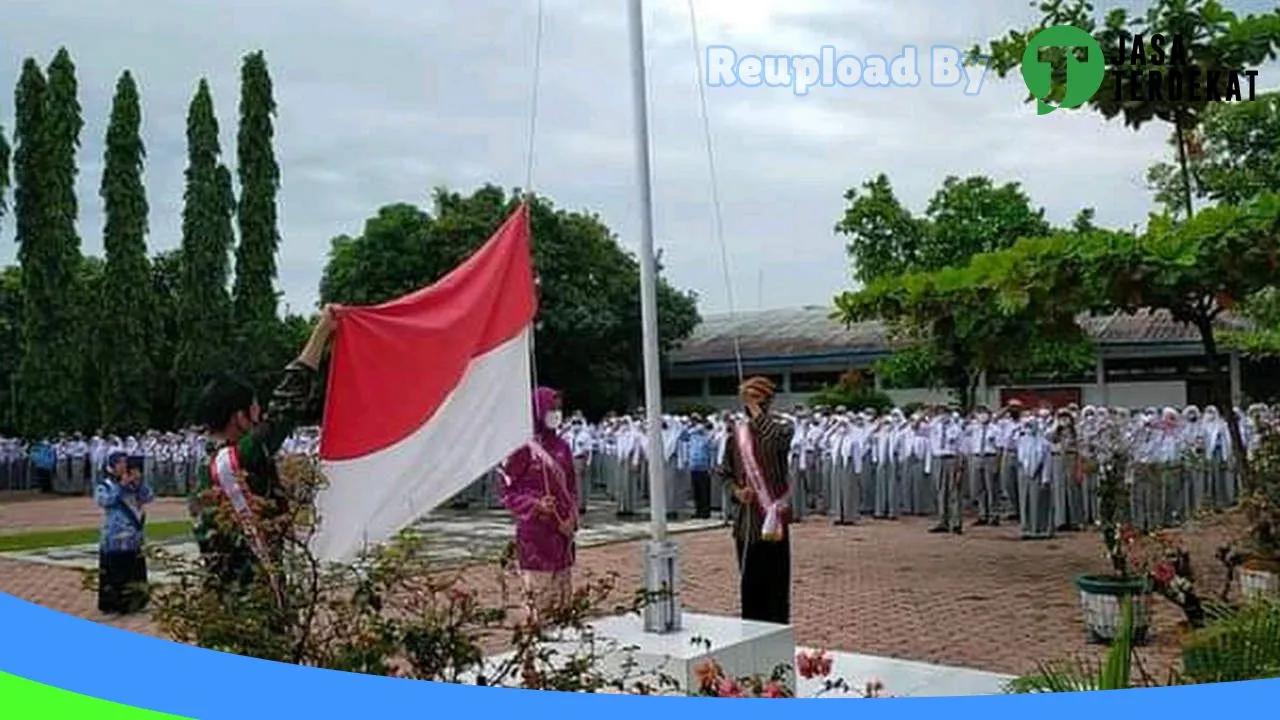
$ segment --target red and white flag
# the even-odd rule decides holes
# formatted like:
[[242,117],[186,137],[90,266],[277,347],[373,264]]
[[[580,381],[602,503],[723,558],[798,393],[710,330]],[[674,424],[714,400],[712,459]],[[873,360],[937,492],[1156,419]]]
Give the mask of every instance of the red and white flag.
[[434,285],[379,306],[338,308],[319,455],[329,484],[316,500],[321,523],[311,549],[323,560],[342,561],[353,559],[365,545],[384,542],[482,476],[533,435],[531,339],[537,306],[531,251],[528,207],[523,204],[476,254]]

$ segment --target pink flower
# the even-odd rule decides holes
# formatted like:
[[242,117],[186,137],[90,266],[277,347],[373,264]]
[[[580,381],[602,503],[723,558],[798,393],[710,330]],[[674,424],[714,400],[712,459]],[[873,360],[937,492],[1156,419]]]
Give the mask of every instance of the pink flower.
[[803,679],[811,679],[817,677],[827,677],[832,669],[832,657],[826,652],[821,650],[796,652],[796,671]]
[[742,688],[736,679],[729,677],[723,677],[718,683],[716,688],[717,696],[723,698],[743,698],[743,693]]
[[1152,572],[1153,579],[1160,585],[1168,585],[1176,578],[1176,572],[1172,564],[1167,562],[1161,562],[1155,566]]
[[786,698],[788,695],[784,687],[775,681],[771,681],[763,688],[762,697],[767,698]]

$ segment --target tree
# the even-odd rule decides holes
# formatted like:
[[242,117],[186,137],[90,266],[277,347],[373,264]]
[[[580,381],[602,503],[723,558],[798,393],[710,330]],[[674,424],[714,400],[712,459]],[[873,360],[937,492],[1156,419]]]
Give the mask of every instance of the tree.
[[7,195],[11,181],[10,169],[11,153],[11,148],[7,140],[4,126],[0,124],[0,220],[3,219],[8,210]]
[[1010,250],[986,257],[983,261],[1004,271],[990,275],[993,288],[1008,301],[1009,312],[1023,312],[1048,296],[1065,308],[1135,312],[1142,309],[1165,310],[1176,320],[1196,327],[1208,358],[1209,375],[1232,436],[1236,459],[1247,487],[1252,480],[1237,421],[1224,387],[1218,329],[1223,314],[1236,306],[1241,298],[1255,296],[1273,283],[1280,261],[1280,196],[1272,192],[1240,205],[1220,205],[1202,210],[1190,220],[1179,223],[1155,217],[1144,235],[1099,232],[1083,236],[1059,236],[1025,241]]
[[[619,246],[616,237],[597,216],[557,209],[546,198],[531,199],[534,263],[539,278],[540,306],[535,342],[538,382],[563,389],[569,404],[593,415],[635,404],[641,376],[639,273],[637,260]],[[367,221],[359,237],[340,236],[334,239],[319,291],[323,303],[370,304],[391,299],[435,281],[462,262],[490,236],[515,207],[520,197],[490,185],[466,195],[441,189],[435,192],[432,213],[407,204],[385,206]],[[663,281],[659,285],[660,334],[664,351],[689,335],[698,322],[695,296],[677,291]]]
[[17,389],[19,367],[21,358],[23,301],[21,270],[17,265],[9,265],[0,272],[0,434],[11,437],[20,434]]
[[[1035,27],[1011,30],[1003,37],[990,41],[985,48],[977,44],[969,51],[973,61],[987,63],[1002,78],[1020,67],[1029,40],[1043,28],[1066,24],[1091,32],[1102,48],[1106,70],[1101,89],[1087,104],[1108,120],[1118,117],[1135,131],[1154,119],[1170,124],[1179,156],[1179,173],[1182,177],[1182,204],[1187,216],[1194,213],[1188,158],[1188,138],[1201,122],[1213,96],[1204,88],[1211,71],[1254,68],[1275,57],[1280,44],[1280,13],[1241,16],[1224,8],[1218,0],[1156,0],[1141,17],[1133,17],[1128,9],[1120,6],[1101,13],[1103,19],[1100,23],[1089,0],[1045,0],[1032,3],[1043,15]],[[1113,91],[1117,73],[1125,74],[1148,65],[1144,61],[1120,55],[1121,39],[1135,34],[1149,38],[1157,34],[1182,40],[1185,61],[1198,69],[1199,90],[1194,101],[1189,93],[1183,98],[1128,99],[1127,95],[1118,100]],[[1043,48],[1040,56],[1052,63],[1052,89],[1047,99],[1056,103],[1064,97],[1067,85],[1065,48]],[[1083,48],[1072,50],[1083,60]]]
[[148,385],[150,393],[148,403],[151,428],[174,428],[180,423],[176,413],[179,398],[173,371],[173,360],[183,339],[179,321],[181,305],[181,291],[185,276],[181,247],[154,255],[150,262],[150,276],[148,284],[151,300],[151,312],[147,342],[151,366],[157,369],[153,382]]
[[219,162],[221,151],[214,105],[207,81],[202,78],[190,105],[187,122],[188,166],[186,170],[181,245],[183,273],[179,289],[178,318],[179,339],[175,355],[174,381],[177,385],[178,421],[189,421],[193,417],[196,397],[208,378],[218,372],[232,369],[231,300],[229,292],[230,256],[234,241],[233,216],[235,210],[230,171]]
[[[1211,202],[1241,203],[1280,186],[1280,117],[1280,92],[1260,94],[1254,103],[1216,103],[1206,108],[1201,130],[1188,139],[1188,178],[1193,196]],[[1156,199],[1175,216],[1186,214],[1180,200],[1188,192],[1177,163],[1159,162],[1148,170],[1148,182],[1156,194]]]
[[101,352],[96,354],[101,367],[99,378],[102,426],[116,432],[136,432],[148,427],[151,388],[155,379],[148,347],[148,336],[154,308],[146,243],[149,209],[143,179],[145,148],[140,134],[141,112],[137,86],[131,74],[126,70],[118,80],[105,142],[104,169],[99,191],[105,205],[104,241],[105,261],[100,332],[96,334]]
[[50,64],[46,79],[33,59],[25,61],[15,99],[17,113],[16,212],[24,307],[23,350],[19,374],[21,425],[27,435],[45,436],[70,427],[82,427],[86,405],[82,386],[85,328],[77,285],[80,262],[80,241],[76,231],[78,205],[75,191],[76,157],[82,125],[74,65],[65,49],[60,49]]
[[237,170],[241,193],[237,216],[240,236],[236,254],[235,279],[233,289],[233,311],[238,343],[237,357],[246,373],[260,380],[265,372],[276,373],[273,344],[278,338],[278,295],[274,285],[277,273],[276,256],[280,241],[277,219],[276,199],[280,183],[280,171],[273,149],[273,119],[276,109],[271,80],[264,54],[259,51],[248,55],[243,60],[241,78],[240,120],[237,141]]
[[[875,369],[892,385],[950,388],[964,407],[971,405],[983,371],[994,370],[1018,373],[1071,370],[1092,357],[1063,327],[1043,327],[1031,317],[1014,321],[994,313],[985,305],[986,293],[969,293],[970,284],[955,273],[943,273],[944,268],[964,268],[972,257],[1012,246],[1019,238],[1042,236],[1050,231],[1042,209],[1037,209],[1017,183],[996,184],[988,177],[947,178],[928,204],[924,217],[916,217],[898,201],[886,176],[881,175],[863,184],[863,192],[852,189],[844,195],[850,204],[836,230],[850,237],[848,246],[857,279],[867,284],[862,292],[845,294],[836,300],[840,317],[849,322],[874,319],[887,322],[891,341],[899,350]],[[1081,213],[1076,224],[1088,227],[1092,214]],[[1038,352],[1027,354],[1029,344]]]

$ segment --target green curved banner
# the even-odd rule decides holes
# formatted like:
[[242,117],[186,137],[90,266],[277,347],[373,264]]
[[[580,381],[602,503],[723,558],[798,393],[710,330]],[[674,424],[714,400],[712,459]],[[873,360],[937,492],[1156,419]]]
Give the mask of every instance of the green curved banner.
[[70,692],[0,672],[0,716],[8,720],[76,720],[91,718],[95,720],[191,720],[185,718],[119,704]]

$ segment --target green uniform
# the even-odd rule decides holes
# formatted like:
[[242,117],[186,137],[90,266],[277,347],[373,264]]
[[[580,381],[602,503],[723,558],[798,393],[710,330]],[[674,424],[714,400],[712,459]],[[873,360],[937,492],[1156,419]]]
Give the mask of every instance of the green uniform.
[[[268,399],[261,422],[233,444],[237,465],[243,472],[247,491],[264,502],[261,513],[268,517],[279,510],[279,476],[274,458],[284,442],[300,424],[312,394],[316,371],[296,361],[286,368],[282,379]],[[195,535],[202,554],[214,573],[225,586],[234,583],[245,585],[252,581],[255,559],[250,543],[239,529],[216,526],[215,506],[202,504],[208,499],[207,492],[214,487],[210,464],[221,450],[230,447],[231,443],[210,441],[206,446],[207,457],[197,468],[196,483],[190,498],[196,520]]]

